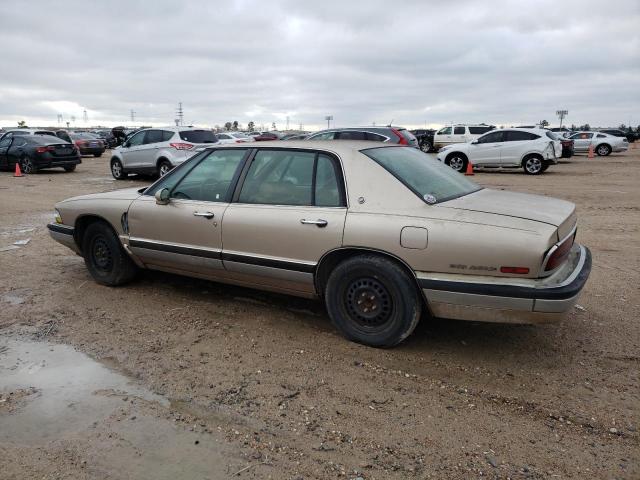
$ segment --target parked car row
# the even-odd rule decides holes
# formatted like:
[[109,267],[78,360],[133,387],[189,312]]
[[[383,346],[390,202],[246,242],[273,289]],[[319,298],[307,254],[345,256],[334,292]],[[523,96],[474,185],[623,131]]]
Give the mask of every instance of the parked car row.
[[5,134],[0,139],[0,169],[6,169],[13,170],[18,163],[22,172],[28,174],[32,174],[44,168],[50,168],[61,167],[68,172],[74,171],[77,165],[81,163],[81,156],[77,147],[52,135],[13,135]]

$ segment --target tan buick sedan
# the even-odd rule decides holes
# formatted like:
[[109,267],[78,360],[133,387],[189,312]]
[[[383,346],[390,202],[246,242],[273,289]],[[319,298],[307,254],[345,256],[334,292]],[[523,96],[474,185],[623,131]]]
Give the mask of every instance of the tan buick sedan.
[[128,189],[71,198],[56,204],[56,223],[47,225],[53,238],[83,256],[88,270],[98,283],[115,286],[132,280],[140,267],[301,296],[322,298],[335,326],[346,338],[372,346],[393,346],[412,333],[422,316],[504,323],[540,323],[562,319],[575,303],[589,275],[591,266],[590,250],[574,242],[576,231],[575,206],[570,202],[539,196],[485,189],[415,148],[369,142],[285,141],[259,145],[218,146],[203,150],[146,189]]

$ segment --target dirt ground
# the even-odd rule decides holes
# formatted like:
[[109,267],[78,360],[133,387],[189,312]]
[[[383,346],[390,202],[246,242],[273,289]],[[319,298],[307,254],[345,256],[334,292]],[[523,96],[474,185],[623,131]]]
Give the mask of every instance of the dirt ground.
[[[73,195],[148,184],[148,180],[113,181],[108,170],[109,151],[101,159],[85,158],[75,173],[45,172],[19,179],[0,172],[0,248],[30,237],[29,244],[0,253],[0,338],[70,345],[166,400],[166,405],[136,398],[140,412],[133,416],[130,403],[89,425],[79,424],[56,437],[22,442],[0,429],[0,478],[16,478],[156,478],[135,463],[135,458],[175,464],[209,453],[217,459],[217,470],[172,472],[171,478],[373,479],[450,478],[518,478],[640,479],[640,381],[640,147],[604,158],[575,157],[534,178],[521,172],[477,173],[473,179],[484,186],[559,197],[577,203],[579,217],[578,240],[593,252],[593,272],[578,305],[564,323],[547,326],[512,326],[424,319],[410,338],[395,349],[379,350],[347,342],[334,331],[321,303],[158,273],[146,273],[132,284],[118,288],[101,287],[91,280],[81,258],[49,238],[45,224],[52,219],[53,203]],[[37,396],[36,385],[23,385],[20,389],[0,391],[0,417],[15,415]],[[172,423],[162,455],[142,441],[143,433],[155,430],[138,421],[141,414],[147,425],[157,418]],[[11,347],[0,347],[0,377],[13,368],[2,360]],[[196,431],[200,442],[183,446]]]

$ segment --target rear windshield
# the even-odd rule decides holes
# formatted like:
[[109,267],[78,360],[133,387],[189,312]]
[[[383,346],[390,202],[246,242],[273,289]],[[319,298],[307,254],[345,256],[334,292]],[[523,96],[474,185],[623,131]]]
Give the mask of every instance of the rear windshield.
[[[442,163],[428,156],[419,150],[412,147],[394,147],[390,148],[374,148],[361,151],[371,158],[399,180],[407,187],[427,203],[439,203],[480,190],[482,187],[468,180],[461,174]],[[427,196],[434,196],[435,202],[427,200]]]
[[468,127],[470,134],[476,135],[485,133],[492,130],[495,127],[489,126],[470,126]]
[[179,132],[180,137],[183,141],[187,141],[193,143],[216,143],[218,140],[216,136],[212,131],[208,130],[188,130]]

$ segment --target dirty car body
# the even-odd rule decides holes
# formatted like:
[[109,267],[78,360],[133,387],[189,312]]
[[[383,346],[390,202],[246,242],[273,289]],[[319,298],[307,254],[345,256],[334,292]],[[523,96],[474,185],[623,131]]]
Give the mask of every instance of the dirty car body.
[[422,316],[479,321],[534,324],[561,320],[575,303],[589,275],[591,260],[588,248],[573,242],[578,228],[574,204],[546,197],[485,189],[414,148],[355,141],[289,141],[272,144],[219,145],[199,153],[147,188],[121,190],[72,198],[56,204],[57,220],[48,226],[52,237],[82,255],[95,280],[111,286],[131,280],[139,267],[301,296],[323,298],[334,325],[349,339],[374,346],[392,346],[409,335]]

